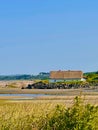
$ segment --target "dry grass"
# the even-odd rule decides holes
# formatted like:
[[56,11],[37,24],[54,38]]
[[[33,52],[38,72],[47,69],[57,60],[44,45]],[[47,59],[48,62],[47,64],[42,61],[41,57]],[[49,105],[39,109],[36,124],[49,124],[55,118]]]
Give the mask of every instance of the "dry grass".
[[[35,103],[41,103],[41,104],[45,103],[56,104],[54,105],[61,104],[66,104],[67,107],[72,106],[74,98],[76,97],[74,96],[45,96],[37,97],[34,99],[28,99],[28,97],[19,97],[15,96],[17,97],[14,96],[10,97],[12,96],[6,97],[8,96],[4,97],[0,97],[0,100],[5,101],[9,103],[32,103],[30,104]],[[98,105],[98,96],[81,96],[81,97],[84,101],[85,105],[86,104]]]
[[[55,102],[55,103],[43,101],[38,101],[28,102],[24,101],[26,102],[2,102],[0,105],[0,130],[6,130],[4,129],[11,130],[32,130],[37,129],[37,126],[40,119],[41,121],[41,118],[45,117],[49,112],[53,111],[53,110],[58,103]],[[63,104],[63,105],[65,104],[61,103],[59,104]]]
[[[37,130],[39,129],[40,121],[42,126],[42,119],[46,120],[47,115],[51,116],[54,112],[55,108],[57,105],[61,105],[61,106],[66,108],[71,107],[74,103],[74,99],[75,95],[71,96],[55,96],[51,95],[53,96],[45,96],[37,97],[36,99],[32,100],[18,100],[15,96],[16,100],[13,100],[13,97],[7,97],[6,98],[2,97],[1,96],[0,105],[0,130]],[[92,96],[88,96],[82,95],[81,97],[84,101],[85,104],[89,104],[88,103],[95,105],[98,105],[98,95]],[[19,98],[21,98],[22,97],[18,97]]]

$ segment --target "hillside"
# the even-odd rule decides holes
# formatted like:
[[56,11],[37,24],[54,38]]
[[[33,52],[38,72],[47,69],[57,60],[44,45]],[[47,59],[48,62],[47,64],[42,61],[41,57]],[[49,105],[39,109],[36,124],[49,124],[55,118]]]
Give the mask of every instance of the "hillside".
[[4,80],[28,80],[41,79],[39,80],[45,79],[49,79],[49,73],[42,72],[37,75],[29,75],[25,74],[17,75],[0,75],[0,79],[1,81]]

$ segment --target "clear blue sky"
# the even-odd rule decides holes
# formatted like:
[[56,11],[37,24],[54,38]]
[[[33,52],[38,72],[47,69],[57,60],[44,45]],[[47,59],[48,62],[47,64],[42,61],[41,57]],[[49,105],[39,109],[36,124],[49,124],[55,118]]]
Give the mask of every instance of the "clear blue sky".
[[43,71],[47,72],[51,70],[83,70],[84,72],[93,71],[98,71],[98,60],[97,55],[98,57],[98,0],[40,0],[2,0],[0,3],[0,74],[37,74]]

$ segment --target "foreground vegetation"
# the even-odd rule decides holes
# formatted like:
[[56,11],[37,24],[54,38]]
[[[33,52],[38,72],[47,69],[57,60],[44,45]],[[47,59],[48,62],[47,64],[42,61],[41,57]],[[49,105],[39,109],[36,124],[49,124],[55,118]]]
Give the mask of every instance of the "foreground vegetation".
[[94,106],[89,104],[84,104],[80,96],[75,98],[72,106],[68,107],[64,103],[58,104],[60,103],[47,102],[41,101],[43,102],[36,102],[36,99],[35,102],[12,102],[1,101],[0,102],[0,130],[98,130],[98,106]]

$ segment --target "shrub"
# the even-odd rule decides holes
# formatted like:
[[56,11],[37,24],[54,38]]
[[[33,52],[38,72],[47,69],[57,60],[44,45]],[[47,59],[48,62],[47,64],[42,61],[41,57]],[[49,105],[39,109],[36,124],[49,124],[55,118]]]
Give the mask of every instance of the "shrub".
[[83,104],[80,98],[81,97],[76,97],[74,101],[74,105],[70,108],[67,108],[67,109],[58,105],[55,110],[52,114],[51,116],[47,115],[46,119],[41,122],[43,122],[39,129],[42,130],[97,130],[98,128],[98,107],[90,105],[91,104],[83,105]]
[[56,103],[47,103],[43,101],[38,103],[37,102],[31,103],[18,103],[20,102],[12,103],[8,102],[0,101],[0,130],[98,130],[98,106],[93,106],[89,104],[87,104],[85,105],[82,100],[81,97],[75,97],[74,102],[72,106],[68,108],[66,108],[64,104],[60,105],[53,105]]

